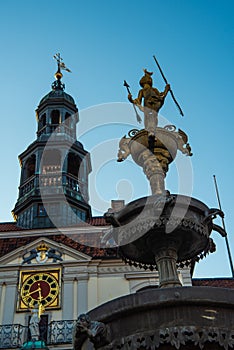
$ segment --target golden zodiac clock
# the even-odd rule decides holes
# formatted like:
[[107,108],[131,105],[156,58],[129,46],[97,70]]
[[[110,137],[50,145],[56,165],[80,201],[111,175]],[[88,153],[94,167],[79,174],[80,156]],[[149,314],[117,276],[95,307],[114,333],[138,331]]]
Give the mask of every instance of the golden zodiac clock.
[[41,305],[46,309],[59,307],[59,303],[60,279],[60,269],[50,271],[22,271],[20,278],[21,281],[20,294],[19,310],[22,310],[30,308],[37,303]]

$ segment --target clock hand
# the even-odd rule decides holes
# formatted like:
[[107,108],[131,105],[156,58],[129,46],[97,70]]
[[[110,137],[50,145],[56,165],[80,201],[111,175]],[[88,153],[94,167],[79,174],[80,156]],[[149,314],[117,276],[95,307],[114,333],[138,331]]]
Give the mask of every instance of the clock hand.
[[[38,301],[39,299],[40,303],[43,298],[41,292],[41,287],[39,290],[39,294]],[[39,282],[38,285],[40,286]]]
[[35,290],[31,292],[30,292],[24,296],[22,297],[27,297],[34,293],[38,292],[40,290],[38,289]]
[[37,289],[31,292],[24,296],[26,297],[30,296],[30,295],[35,293],[39,291],[39,289]]
[[27,297],[30,296],[30,295],[35,293],[38,292],[39,292],[39,296],[41,297],[41,288],[39,282],[38,284],[39,288],[31,292],[30,292],[23,297]]

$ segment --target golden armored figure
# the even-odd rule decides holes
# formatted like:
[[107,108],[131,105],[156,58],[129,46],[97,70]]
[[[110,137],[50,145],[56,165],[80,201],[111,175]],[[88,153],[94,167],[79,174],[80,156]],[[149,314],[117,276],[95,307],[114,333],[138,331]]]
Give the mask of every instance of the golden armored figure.
[[[155,136],[156,128],[158,124],[158,112],[163,105],[164,104],[164,100],[167,94],[170,89],[170,85],[167,83],[163,92],[158,91],[158,89],[153,87],[152,72],[148,72],[145,68],[144,71],[145,75],[140,79],[139,83],[142,88],[139,92],[137,98],[133,100],[132,95],[129,93],[128,97],[129,101],[137,106],[140,110],[144,112],[144,122],[145,128],[148,132],[150,136]],[[142,107],[142,100],[144,97],[144,104]]]

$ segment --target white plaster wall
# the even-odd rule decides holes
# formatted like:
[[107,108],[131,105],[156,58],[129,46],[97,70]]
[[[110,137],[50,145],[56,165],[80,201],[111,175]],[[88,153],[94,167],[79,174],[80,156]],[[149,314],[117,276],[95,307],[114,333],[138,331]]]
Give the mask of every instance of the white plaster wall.
[[109,276],[107,277],[99,277],[98,282],[98,305],[116,298],[130,293],[129,286],[129,282],[123,277],[119,276],[113,277]]
[[99,296],[98,293],[98,280],[97,276],[90,278],[88,284],[88,310],[90,310],[96,307],[98,303]]

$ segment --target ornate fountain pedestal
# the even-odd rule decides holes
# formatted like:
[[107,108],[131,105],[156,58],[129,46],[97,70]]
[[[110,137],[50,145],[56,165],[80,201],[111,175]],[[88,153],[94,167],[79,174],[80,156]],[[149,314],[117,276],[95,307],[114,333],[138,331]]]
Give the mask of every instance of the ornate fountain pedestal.
[[218,230],[221,234],[225,235],[224,231],[212,222],[213,218],[218,214],[223,215],[218,209],[210,209],[203,203],[196,199],[185,196],[168,194],[164,196],[155,195],[142,198],[134,201],[125,206],[123,209],[115,213],[106,213],[106,218],[107,222],[112,224],[112,235],[119,248],[119,253],[125,262],[131,265],[142,268],[152,270],[157,269],[159,273],[159,287],[177,287],[181,285],[178,275],[177,268],[187,266],[205,256],[206,254],[215,250],[215,246],[210,236],[212,229]]
[[[181,130],[176,131],[175,125],[168,125],[163,128],[157,127],[155,136],[149,136],[147,130],[133,130],[128,133],[129,138],[123,137],[119,144],[118,161],[124,161],[130,154],[135,163],[142,167],[150,183],[152,195],[135,201],[127,205],[119,212],[106,214],[106,220],[113,225],[113,237],[119,248],[119,252],[126,263],[145,268],[157,269],[159,273],[159,287],[176,287],[181,286],[177,271],[179,265],[190,264],[193,260],[198,260],[209,252],[214,250],[214,244],[209,236],[214,226],[212,222],[214,210],[210,210],[205,204],[193,198],[179,195],[171,195],[165,189],[164,181],[169,165],[175,158],[178,150],[188,156],[192,155],[187,135]],[[215,209],[216,215],[222,213]]]
[[160,280],[159,286],[165,288],[181,286],[181,283],[178,277],[177,268],[176,264],[178,256],[176,247],[171,247],[171,241],[170,244],[165,244],[165,247],[163,247],[155,252],[155,260],[157,268],[159,272]]
[[148,133],[145,129],[139,131],[137,130],[131,130],[129,133],[130,138],[123,137],[120,141],[120,148],[118,154],[118,161],[120,162],[126,159],[128,155],[131,155],[136,164],[142,167],[150,183],[152,194],[163,194],[165,190],[165,186],[164,181],[169,165],[175,158],[178,150],[187,155],[190,156],[192,155],[189,144],[187,143],[188,139],[186,134],[182,130],[174,131],[176,130],[175,126],[171,125],[163,128],[156,128],[156,137],[152,139],[149,138]]

